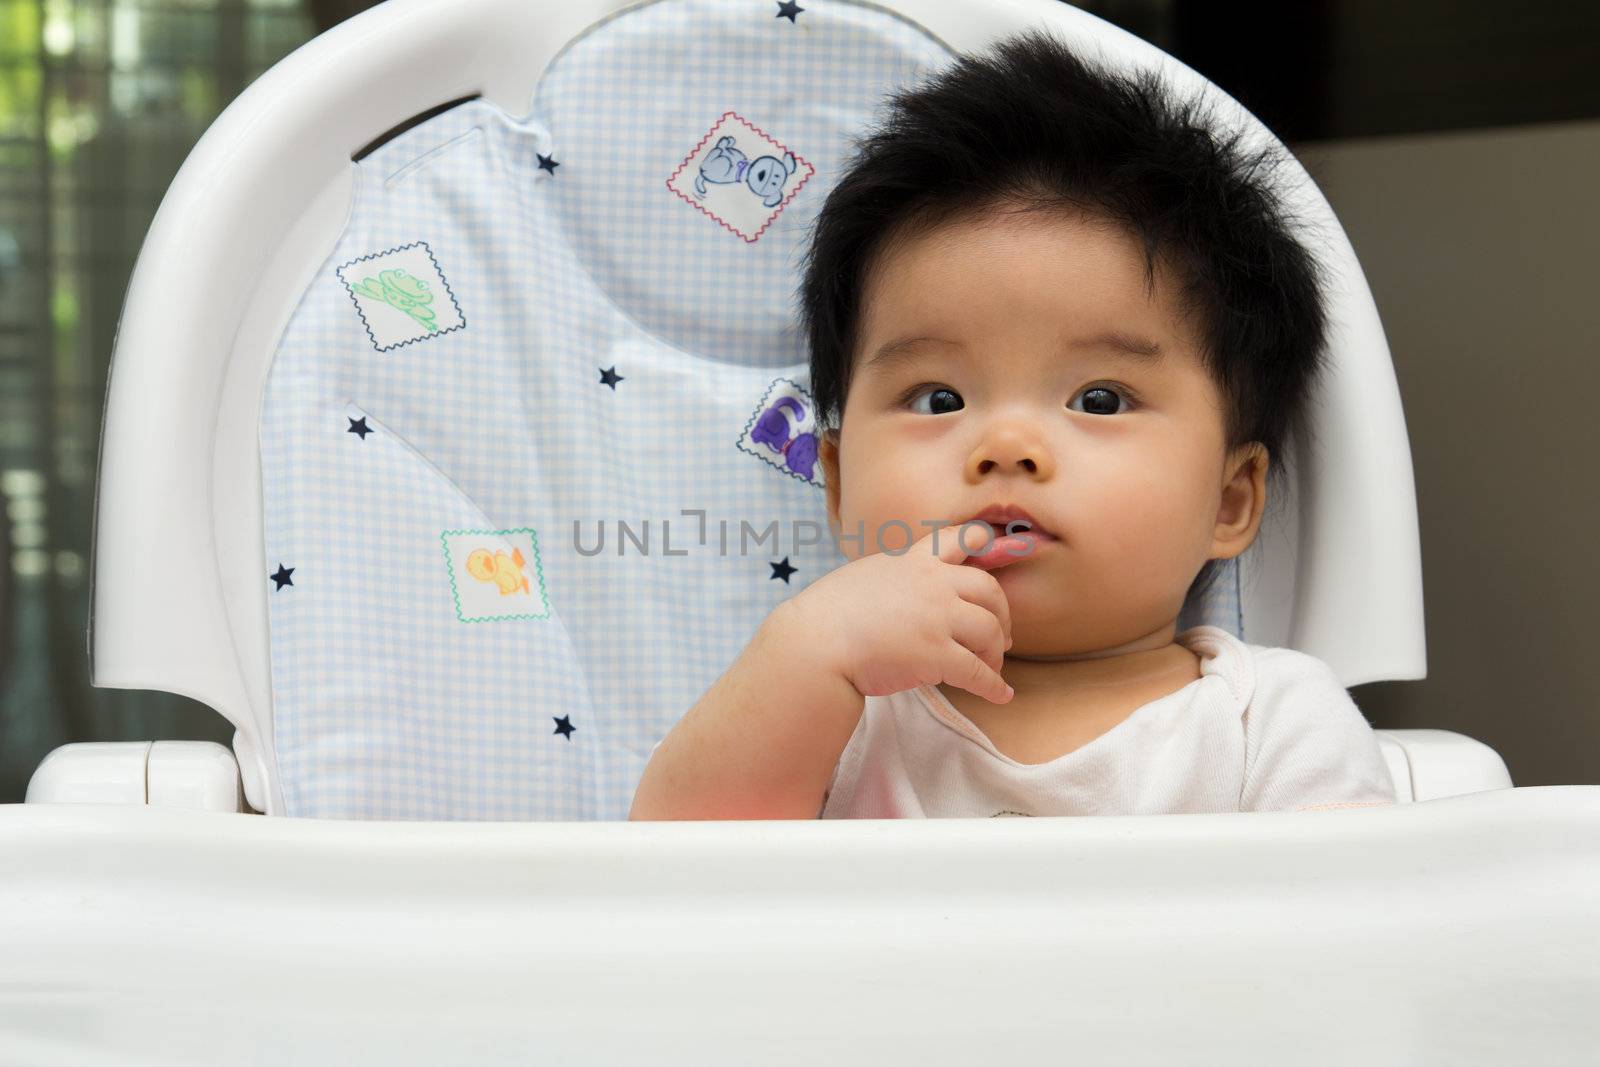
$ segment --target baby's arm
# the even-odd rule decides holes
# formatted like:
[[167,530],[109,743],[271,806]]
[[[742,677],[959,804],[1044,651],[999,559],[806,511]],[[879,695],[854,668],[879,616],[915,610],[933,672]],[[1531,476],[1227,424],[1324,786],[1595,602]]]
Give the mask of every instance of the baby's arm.
[[865,700],[839,667],[826,661],[825,645],[800,622],[787,600],[770,614],[736,661],[667,734],[648,762],[635,793],[629,816],[633,820],[751,819],[816,818],[831,775],[860,718]]
[[1262,654],[1274,658],[1270,665],[1258,661],[1257,687],[1246,715],[1247,762],[1239,811],[1290,811],[1380,806],[1396,803],[1396,791],[1375,732],[1329,665],[1318,659],[1291,649],[1273,648]]

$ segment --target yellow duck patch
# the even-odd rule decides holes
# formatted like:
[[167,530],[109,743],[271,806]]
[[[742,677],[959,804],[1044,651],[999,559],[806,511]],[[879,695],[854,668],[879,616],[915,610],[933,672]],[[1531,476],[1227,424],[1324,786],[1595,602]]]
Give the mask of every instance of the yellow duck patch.
[[504,550],[497,550],[491,554],[487,549],[478,549],[472,552],[465,561],[466,570],[476,579],[496,585],[501,595],[510,595],[520,591],[531,595],[531,587],[528,577],[522,572],[526,562],[519,549],[513,545],[513,550],[509,557]]

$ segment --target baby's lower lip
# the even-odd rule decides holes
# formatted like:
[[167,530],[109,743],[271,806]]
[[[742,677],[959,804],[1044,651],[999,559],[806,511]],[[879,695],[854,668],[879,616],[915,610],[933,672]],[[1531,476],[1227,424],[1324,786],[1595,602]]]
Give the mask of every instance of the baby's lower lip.
[[963,562],[985,570],[993,570],[1031,557],[1043,547],[1055,541],[1054,537],[1042,531],[1028,530],[1012,534],[999,534],[984,550],[969,555]]

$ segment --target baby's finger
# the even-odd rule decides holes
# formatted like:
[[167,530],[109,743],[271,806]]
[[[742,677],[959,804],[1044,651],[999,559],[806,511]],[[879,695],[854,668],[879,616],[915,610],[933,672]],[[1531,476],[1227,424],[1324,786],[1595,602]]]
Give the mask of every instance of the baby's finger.
[[970,649],[952,640],[947,646],[946,667],[942,681],[957,686],[996,704],[1008,703],[1013,691],[995,671]]
[[[936,553],[941,560],[954,564],[960,564],[970,554],[963,545],[963,525],[955,523],[936,528],[927,536],[936,540]],[[983,546],[985,539],[982,529],[974,527],[966,531],[966,537],[975,551]]]
[[999,620],[1004,637],[1004,648],[1009,648],[1013,634],[1009,603],[1003,588],[991,572],[972,567],[957,566],[951,575],[958,596],[963,600],[987,609]]
[[959,643],[977,653],[992,670],[999,672],[1003,666],[1004,654],[1009,642],[997,618],[985,607],[958,598],[953,604],[951,618],[951,634]]

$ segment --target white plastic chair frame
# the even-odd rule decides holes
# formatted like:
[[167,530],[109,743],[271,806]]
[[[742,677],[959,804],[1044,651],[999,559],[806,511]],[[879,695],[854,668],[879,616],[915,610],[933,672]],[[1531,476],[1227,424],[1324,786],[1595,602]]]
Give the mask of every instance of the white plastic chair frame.
[[[1511,788],[1503,763],[1483,745],[1444,731],[1384,731],[1397,740],[1413,800],[1390,809],[1080,819],[619,823],[415,823],[272,819],[180,809],[237,807],[237,783],[227,749],[159,741],[86,756],[122,789],[75,798],[84,802],[0,806],[0,1045],[11,1062],[883,1063],[891,1048],[928,1065],[1085,1055],[1092,1062],[1586,1064],[1600,1045],[1600,787]],[[621,4],[522,0],[389,0],[300,49],[252,85],[219,119],[183,165],[140,252],[117,342],[103,447],[96,537],[94,684],[177,691],[209,704],[237,727],[240,764],[255,806],[280,811],[272,765],[256,414],[269,355],[298,297],[344,225],[352,154],[405,118],[477,92],[518,115],[557,47]],[[1251,640],[1298,647],[1330,662],[1346,685],[1424,675],[1419,547],[1410,462],[1391,364],[1364,277],[1335,224],[1334,253],[1342,266],[1334,325],[1340,359],[1316,431],[1327,450],[1306,456],[1292,529],[1263,545],[1263,580],[1245,588]],[[898,0],[890,5],[965,51],[1026,25],[1046,26],[1126,62],[1162,60],[1182,85],[1199,77],[1112,26],[1050,0]],[[71,758],[51,754],[36,776],[40,798],[72,800]],[[1297,206],[1332,220],[1313,186]]]

